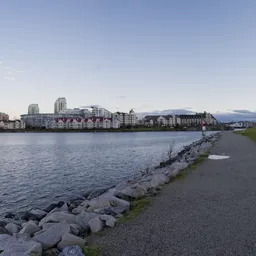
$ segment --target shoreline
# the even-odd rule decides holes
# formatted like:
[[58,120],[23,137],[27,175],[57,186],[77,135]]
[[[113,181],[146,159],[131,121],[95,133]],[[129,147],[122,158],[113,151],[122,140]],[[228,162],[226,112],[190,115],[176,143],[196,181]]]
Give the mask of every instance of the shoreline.
[[[141,128],[127,129],[123,128],[117,129],[20,129],[14,130],[0,129],[0,134],[3,133],[118,133],[123,132],[127,133],[132,132],[201,132],[201,125],[200,127],[186,128],[159,128],[155,127],[153,128]],[[208,127],[207,131],[213,131],[220,132],[221,130],[220,128],[210,127]]]
[[[91,191],[86,197],[73,200],[66,202],[62,201],[57,203],[53,203],[43,210],[35,209],[22,213],[8,213],[0,222],[0,229],[12,235],[18,233],[23,235],[28,234],[31,239],[41,245],[44,251],[55,247],[58,241],[57,250],[61,251],[65,239],[63,234],[59,234],[61,231],[59,225],[66,226],[70,233],[74,237],[69,237],[76,245],[79,237],[81,243],[89,234],[101,231],[105,227],[114,227],[118,218],[123,217],[123,214],[130,211],[132,202],[139,199],[154,195],[159,187],[169,182],[179,175],[185,169],[195,163],[200,156],[206,153],[213,143],[218,137],[220,133],[214,133],[190,144],[165,161],[156,166],[152,169],[141,172],[133,179],[122,181],[115,186],[109,189]],[[58,237],[57,242],[52,243],[48,237],[50,233],[58,233]],[[75,227],[70,225],[76,225]]]

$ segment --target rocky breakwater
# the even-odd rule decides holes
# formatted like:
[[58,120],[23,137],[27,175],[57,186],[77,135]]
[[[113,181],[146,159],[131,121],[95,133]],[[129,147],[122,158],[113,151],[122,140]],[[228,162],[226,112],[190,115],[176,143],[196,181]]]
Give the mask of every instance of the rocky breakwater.
[[0,220],[0,252],[1,256],[9,256],[13,255],[26,256],[39,256],[43,255],[48,256],[61,255],[59,256],[78,255],[86,255],[82,250],[87,244],[86,238],[92,233],[98,232],[107,227],[113,228],[122,214],[130,211],[131,201],[152,195],[158,188],[176,177],[181,172],[195,162],[200,156],[208,151],[214,141],[218,138],[219,134],[214,134],[191,144],[166,161],[162,162],[159,166],[142,173],[132,180],[128,180],[121,182],[114,187],[105,191],[100,195],[93,193],[86,198],[81,199],[68,203],[60,202],[57,204],[52,204],[44,210],[38,209],[34,209],[26,213],[12,214],[7,214],[4,219]]

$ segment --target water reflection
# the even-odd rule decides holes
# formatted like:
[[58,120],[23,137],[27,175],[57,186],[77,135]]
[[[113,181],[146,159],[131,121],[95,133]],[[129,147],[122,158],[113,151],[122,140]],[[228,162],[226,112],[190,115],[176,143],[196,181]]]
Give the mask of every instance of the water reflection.
[[148,166],[149,161],[153,164],[157,164],[163,158],[163,154],[167,151],[170,144],[175,140],[177,148],[196,140],[202,136],[200,132],[155,132],[151,133],[40,133],[0,134],[0,152],[1,156],[0,161],[0,215],[7,211],[20,210],[24,210],[31,207],[43,207],[55,200],[67,199],[75,195],[81,195],[85,191],[98,187],[110,186],[117,183],[125,178],[134,176],[139,170]]

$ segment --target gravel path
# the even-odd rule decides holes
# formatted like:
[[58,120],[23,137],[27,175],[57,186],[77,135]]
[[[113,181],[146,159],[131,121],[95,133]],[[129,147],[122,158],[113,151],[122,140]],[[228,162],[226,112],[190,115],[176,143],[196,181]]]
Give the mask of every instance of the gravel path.
[[160,195],[154,198],[153,205],[139,215],[136,219],[112,229],[108,229],[105,236],[97,239],[97,243],[103,248],[103,256],[141,256],[145,255],[156,256],[201,255],[206,256],[217,255],[222,256],[227,255],[238,256],[256,255],[256,144],[249,139],[226,131],[213,149],[211,153],[230,155],[230,159],[216,161],[212,160],[206,160],[182,180],[178,180],[173,183],[166,185]]

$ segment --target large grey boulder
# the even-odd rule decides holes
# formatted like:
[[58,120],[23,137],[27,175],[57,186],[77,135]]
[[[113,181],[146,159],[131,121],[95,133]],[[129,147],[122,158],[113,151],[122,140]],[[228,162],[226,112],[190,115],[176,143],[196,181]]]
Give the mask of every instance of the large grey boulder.
[[106,226],[113,227],[115,226],[116,220],[113,216],[109,215],[101,215],[99,218],[103,221],[105,221]]
[[23,220],[16,220],[8,218],[4,218],[4,220],[3,218],[1,222],[3,222],[7,224],[10,223],[16,224],[16,225],[20,226],[27,221]]
[[102,193],[102,197],[116,196],[116,195],[119,191],[123,189],[129,185],[127,181],[123,181],[119,183],[115,186],[116,187],[111,188],[103,194]]
[[97,216],[98,216],[98,214],[91,212],[84,212],[80,213],[80,214],[76,216],[76,221],[73,223],[76,223],[83,228],[88,228],[89,224],[88,223],[91,219]]
[[80,214],[82,212],[86,211],[86,210],[89,205],[89,200],[84,200],[82,203],[72,210],[72,213],[75,214]]
[[10,234],[17,233],[20,231],[20,227],[17,225],[13,223],[8,223],[5,227],[5,228]]
[[190,157],[195,158],[199,157],[201,153],[200,154],[200,150],[198,146],[193,148],[192,148],[189,153]]
[[82,250],[79,246],[75,245],[76,246],[69,246],[63,249],[63,250],[59,256],[85,256],[82,251]]
[[0,256],[41,256],[42,254],[42,245],[39,243],[35,241],[21,238],[16,238],[9,235],[3,234],[5,235],[0,235],[0,251],[3,251]]
[[44,232],[45,232],[45,230],[41,230],[39,231],[35,233],[34,232],[34,236],[41,234]]
[[143,187],[144,187],[145,190],[148,190],[152,188],[152,186],[151,182],[147,181],[143,181],[143,182],[139,184]]
[[83,239],[74,235],[67,233],[63,235],[61,240],[58,244],[57,247],[59,250],[63,250],[65,247],[73,245],[77,245],[81,247],[84,247],[86,244],[86,240]]
[[88,206],[84,206],[80,205],[79,206],[75,208],[72,210],[72,214],[80,214],[81,212],[85,212],[85,211],[87,207]]
[[51,223],[45,223],[42,225],[42,229],[45,230],[54,226],[58,224],[59,223],[53,223],[49,222]]
[[112,210],[116,210],[116,212],[121,213],[126,211],[129,210],[130,206],[130,203],[126,201],[111,195],[105,195],[98,198],[93,199],[89,204],[90,205],[87,209],[88,212],[93,211],[94,211],[97,209],[104,209],[109,208]]
[[61,211],[65,212],[69,212],[69,208],[66,202],[60,209]]
[[118,197],[110,197],[109,201],[111,206],[112,206],[111,209],[113,211],[120,213],[127,211],[130,209],[130,202],[126,201],[122,199],[116,198]]
[[28,222],[24,225],[22,229],[19,233],[23,234],[26,233],[32,235],[37,232],[41,230],[40,229],[34,221],[30,221]]
[[76,235],[78,235],[81,229],[81,226],[77,224],[69,224],[70,226],[70,230],[71,234]]
[[212,147],[212,144],[209,142],[205,142],[201,144],[199,148],[199,151],[203,152],[203,153],[207,151],[208,149]]
[[53,209],[48,213],[50,214],[56,212],[61,212],[61,209],[58,207],[57,207]]
[[92,200],[92,199],[100,196],[106,192],[109,188],[99,188],[101,189],[96,189],[90,193],[88,197],[87,198],[88,200]]
[[119,191],[125,188],[126,186],[127,188],[128,183],[125,181],[121,181],[121,182],[117,184],[117,185],[114,189],[117,191]]
[[137,183],[138,184],[135,184],[131,186],[129,186],[125,188],[118,193],[122,198],[130,197],[131,198],[136,198],[134,199],[142,197],[147,193],[147,191],[144,187]]
[[14,233],[13,236],[14,237],[18,239],[22,239],[26,240],[31,239],[31,238],[30,234],[26,233],[23,234],[19,233]]
[[88,212],[91,212],[96,209],[108,207],[112,206],[110,204],[110,202],[109,197],[102,196],[100,197],[95,198],[89,202],[89,207],[87,209]]
[[176,170],[178,171],[186,169],[188,167],[188,163],[186,162],[175,162],[170,166],[170,170]]
[[54,226],[45,230],[43,233],[36,235],[35,235],[33,239],[38,242],[42,244],[44,249],[46,250],[51,248],[55,246],[56,244],[60,242],[63,235],[70,232],[70,226],[64,221],[62,221]]
[[47,215],[47,212],[43,211],[39,209],[35,209],[30,212],[31,214],[31,215],[35,216],[37,220],[40,220]]
[[111,215],[113,213],[111,209],[113,207],[105,207],[107,208],[95,209],[94,212],[99,214],[102,215],[106,214],[107,215]]
[[80,205],[85,207],[89,206],[89,200],[84,200]]
[[156,188],[168,182],[168,178],[163,174],[156,174],[154,175],[153,175],[151,180],[150,182],[153,188]]
[[59,256],[60,252],[57,248],[53,248],[51,249],[50,249],[44,252],[43,256]]
[[55,212],[50,214],[49,214],[44,218],[40,221],[39,226],[40,228],[44,223],[51,222],[55,222],[66,221],[66,222],[71,224],[72,223],[76,223],[76,217],[75,215],[64,212]]
[[180,171],[176,169],[173,170],[169,169],[169,170],[165,172],[165,174],[169,179],[173,179],[174,178],[178,175]]
[[61,201],[57,203],[54,203],[48,206],[44,211],[49,212],[51,212],[54,208],[58,208],[62,207],[65,203],[66,202]]
[[99,216],[92,218],[88,223],[90,228],[92,232],[93,233],[101,231],[104,227],[104,223],[100,218]]

